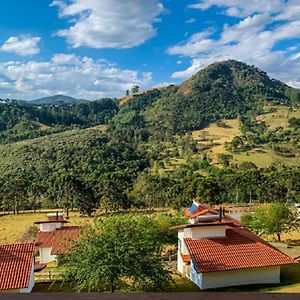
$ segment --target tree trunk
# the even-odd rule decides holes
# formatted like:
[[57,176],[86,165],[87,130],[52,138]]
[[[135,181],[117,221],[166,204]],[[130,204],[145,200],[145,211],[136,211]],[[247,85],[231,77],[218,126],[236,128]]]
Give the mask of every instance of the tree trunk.
[[115,291],[114,279],[111,279],[110,288],[111,292],[114,293]]
[[276,233],[278,242],[281,242],[281,236],[278,232],[277,235]]

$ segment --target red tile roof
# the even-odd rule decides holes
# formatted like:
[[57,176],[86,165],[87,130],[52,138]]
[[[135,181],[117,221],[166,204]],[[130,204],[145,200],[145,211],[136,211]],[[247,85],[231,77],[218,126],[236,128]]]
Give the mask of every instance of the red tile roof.
[[59,254],[63,254],[67,253],[72,241],[76,241],[78,240],[81,227],[77,226],[67,226],[55,230],[54,232],[38,232],[38,234],[36,240],[36,245],[37,247],[48,248],[46,247],[52,248],[51,253],[53,255]]
[[56,230],[54,235],[51,254],[53,255],[60,254],[66,254],[69,250],[73,241],[78,241],[81,229],[81,227],[77,226],[69,226],[67,227],[63,227],[59,229]]
[[33,262],[35,247],[34,243],[20,243],[16,244],[12,244],[0,245],[0,291],[6,290],[26,288],[29,286],[30,276],[33,264]]
[[193,240],[189,238],[184,239],[190,254],[192,260],[195,264],[195,266],[201,273],[243,269],[276,266],[291,264],[296,263],[293,259],[273,247],[246,229],[242,228],[228,228],[226,231],[227,236],[223,238]]
[[44,248],[49,247],[51,247],[53,242],[54,232],[43,232],[39,231],[36,238],[36,245]]
[[[196,217],[201,215],[211,213],[209,214],[219,215],[219,211],[215,209],[214,209],[208,205],[204,204],[199,204],[196,211],[195,212],[191,214],[188,209],[184,209],[184,215],[190,218],[196,218]],[[227,222],[233,222],[235,226],[241,226],[241,223],[235,219],[227,215],[226,215],[222,217],[222,221]]]
[[189,217],[193,218],[206,214],[211,214],[213,213],[209,212],[210,211],[206,209],[202,210],[200,210],[196,209],[198,210],[194,213],[190,215],[192,216]]

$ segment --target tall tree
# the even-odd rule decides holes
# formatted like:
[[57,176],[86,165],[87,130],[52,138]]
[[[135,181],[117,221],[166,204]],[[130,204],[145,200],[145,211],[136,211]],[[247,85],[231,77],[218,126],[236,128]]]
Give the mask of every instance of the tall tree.
[[246,214],[242,217],[242,223],[246,225],[250,229],[256,233],[260,235],[276,235],[278,241],[281,241],[281,233],[287,233],[298,228],[300,224],[298,218],[297,211],[292,208],[286,204],[282,203],[274,203],[267,206],[256,209],[254,213],[250,213]]
[[71,252],[64,257],[67,270],[65,276],[65,280],[70,281],[74,286],[77,291],[87,290],[92,291],[102,290],[108,287],[111,292],[121,288],[121,284],[127,282],[130,290],[161,290],[165,283],[170,280],[170,272],[166,270],[164,264],[161,259],[161,255],[163,243],[159,235],[159,229],[156,223],[149,217],[139,217],[132,215],[123,216],[117,215],[99,219],[93,228],[76,244]]

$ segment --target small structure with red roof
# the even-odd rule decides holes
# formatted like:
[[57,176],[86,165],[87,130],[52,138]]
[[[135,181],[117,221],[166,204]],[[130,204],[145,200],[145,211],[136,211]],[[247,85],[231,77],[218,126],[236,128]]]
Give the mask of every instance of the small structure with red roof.
[[8,244],[0,245],[0,293],[6,292],[23,293],[30,293],[34,285],[34,263],[35,243],[17,243],[15,244]]
[[54,261],[58,262],[58,255],[62,255],[67,253],[72,245],[72,242],[77,241],[80,235],[81,227],[79,226],[63,226],[68,221],[64,221],[63,214],[55,213],[57,214],[47,214],[48,220],[36,222],[34,223],[40,225],[40,230],[37,235],[36,240],[36,246],[39,252],[40,263],[48,263]]
[[194,202],[191,208],[185,210],[185,215],[190,218],[190,224],[177,226],[178,232],[178,257],[177,268],[180,273],[185,275],[199,287],[203,289],[217,288],[231,286],[254,284],[273,284],[280,283],[280,270],[281,266],[296,263],[293,259],[272,246],[268,243],[245,228],[236,220],[229,216],[225,216],[221,208],[219,212],[206,205],[201,205]]

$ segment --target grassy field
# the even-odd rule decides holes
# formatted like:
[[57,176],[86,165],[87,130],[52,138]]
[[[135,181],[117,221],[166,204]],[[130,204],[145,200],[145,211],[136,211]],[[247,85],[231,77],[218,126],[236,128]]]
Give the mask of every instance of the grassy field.
[[[19,241],[19,240],[29,227],[33,226],[35,221],[41,221],[46,220],[46,212],[41,213],[37,212],[35,213],[30,213],[15,215],[12,214],[8,215],[0,215],[0,243],[11,243]],[[69,225],[83,225],[88,223],[92,221],[93,218],[81,217],[78,212],[70,212]],[[51,212],[56,211],[55,209]]]
[[[4,215],[0,213],[0,243],[12,243],[17,242],[28,229],[33,226],[35,221],[42,221],[47,219],[46,214],[48,212],[55,212],[59,210],[55,209],[53,210],[48,210],[41,212],[37,211],[36,213],[29,211],[15,215],[14,214]],[[92,224],[95,218],[93,217],[81,216],[79,212],[69,211],[69,217],[67,226],[74,225],[82,226]],[[130,213],[141,214],[147,214],[172,213],[177,213],[173,210],[164,208],[160,209],[145,209],[135,210],[135,209],[123,211],[121,210],[113,213],[118,214]],[[103,215],[106,212],[98,210],[95,217]]]
[[[295,157],[290,158],[277,155],[273,150],[267,150],[263,153],[257,152],[231,153],[225,149],[225,143],[231,141],[234,137],[242,134],[239,128],[240,124],[238,119],[231,120],[223,120],[228,126],[228,128],[218,127],[215,123],[210,125],[202,130],[197,130],[192,133],[193,139],[196,140],[200,148],[205,147],[210,149],[205,150],[210,158],[212,159],[212,163],[217,166],[221,166],[217,158],[218,154],[223,153],[232,155],[233,157],[232,163],[238,165],[244,162],[253,162],[257,167],[262,168],[268,167],[272,165],[283,164],[290,166],[299,164],[299,158]],[[292,117],[300,117],[300,110],[292,112],[288,112],[288,107],[280,106],[277,112],[262,115],[256,118],[259,120],[264,121],[272,128],[275,128],[281,126],[288,126],[288,119]]]
[[274,112],[261,115],[256,118],[259,121],[265,121],[271,130],[272,129],[279,127],[288,127],[288,120],[291,118],[300,118],[300,109],[295,109],[291,110],[286,106],[275,106],[277,107],[272,107],[276,109],[276,111]]

